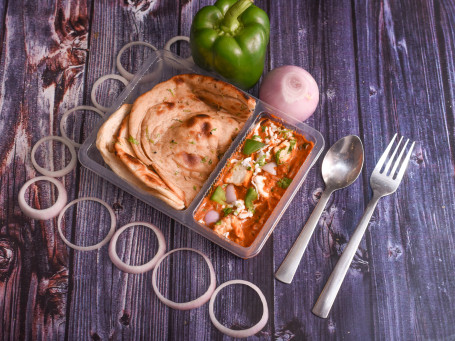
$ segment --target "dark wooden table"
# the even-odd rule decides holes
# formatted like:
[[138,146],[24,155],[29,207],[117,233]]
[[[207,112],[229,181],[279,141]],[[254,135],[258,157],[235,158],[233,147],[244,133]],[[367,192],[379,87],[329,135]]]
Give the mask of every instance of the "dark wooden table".
[[[271,37],[265,71],[287,63],[303,67],[315,76],[321,91],[319,108],[307,123],[323,133],[327,147],[345,135],[356,134],[362,138],[366,152],[363,174],[351,187],[333,194],[291,286],[275,281],[273,275],[311,212],[324,186],[320,173],[320,158],[259,256],[243,261],[126,193],[79,165],[63,179],[70,200],[91,195],[103,199],[115,208],[119,226],[135,221],[154,222],[167,238],[167,248],[192,247],[204,252],[213,261],[219,284],[232,279],[246,279],[258,285],[266,296],[271,314],[267,326],[252,339],[300,340],[327,339],[368,340],[455,340],[455,117],[455,3],[449,0],[319,1],[255,1],[271,18]],[[4,0],[0,2],[0,92],[0,208],[0,338],[4,340],[23,339],[91,339],[212,340],[227,339],[210,323],[207,304],[193,311],[175,311],[164,306],[152,292],[150,272],[140,275],[125,274],[111,264],[106,246],[98,251],[81,252],[68,249],[57,234],[57,219],[38,221],[23,216],[16,199],[23,182],[38,175],[30,161],[31,147],[44,135],[60,135],[59,120],[66,110],[82,104],[91,105],[90,92],[95,81],[104,74],[117,73],[114,59],[123,44],[140,39],[161,48],[173,35],[187,35],[195,12],[212,1],[175,1],[143,0],[105,1],[76,0],[20,1]],[[379,157],[395,131],[418,142],[407,173],[397,193],[381,200],[328,319],[316,318],[310,311],[362,214],[371,195],[369,177]],[[197,257],[182,252],[163,264],[160,286],[169,298],[180,301],[191,300],[206,289],[206,269]],[[244,328],[257,322],[262,312],[260,301],[251,291],[237,286],[225,289],[216,304],[217,316],[228,326]],[[108,215],[98,204],[88,204],[66,213],[66,233],[71,240],[85,246],[100,241],[108,230]],[[157,247],[154,235],[145,228],[138,227],[122,234],[117,251],[123,259],[136,265],[151,259]],[[69,120],[70,135],[82,142],[99,119],[88,111]],[[44,182],[26,192],[33,207],[49,207],[55,200],[55,189]],[[60,169],[70,155],[59,143],[42,149],[40,163]],[[112,80],[101,87],[97,95],[101,102],[108,105],[123,87]],[[150,52],[139,48],[126,53],[123,61],[128,70],[135,70]],[[189,54],[186,42],[173,47],[174,53]],[[250,93],[258,94],[257,85]]]

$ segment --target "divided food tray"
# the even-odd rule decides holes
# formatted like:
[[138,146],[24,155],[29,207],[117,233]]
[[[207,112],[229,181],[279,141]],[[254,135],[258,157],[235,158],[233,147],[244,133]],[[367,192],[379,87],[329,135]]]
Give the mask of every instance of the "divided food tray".
[[[114,173],[104,162],[102,157],[96,147],[96,139],[98,130],[103,122],[98,125],[83,144],[79,151],[79,160],[82,165],[139,199],[224,248],[242,258],[250,258],[258,254],[272,232],[305,179],[308,172],[322,152],[324,145],[324,139],[318,131],[255,98],[257,102],[255,110],[222,158],[197,195],[189,206],[183,210],[176,210],[157,198],[127,182]],[[243,247],[228,239],[217,234],[209,228],[194,220],[193,215],[200,203],[208,192],[228,160],[261,117],[267,117],[271,115],[280,120],[283,125],[298,132],[314,143],[312,150],[278,204],[254,241],[249,247]],[[206,75],[223,80],[218,76],[207,72],[199,68],[192,63],[168,51],[158,50],[144,62],[135,76],[120,95],[116,99],[106,114],[106,119],[124,103],[131,103],[142,94],[150,90],[157,84],[179,74],[193,73]],[[246,94],[253,98],[250,94]]]

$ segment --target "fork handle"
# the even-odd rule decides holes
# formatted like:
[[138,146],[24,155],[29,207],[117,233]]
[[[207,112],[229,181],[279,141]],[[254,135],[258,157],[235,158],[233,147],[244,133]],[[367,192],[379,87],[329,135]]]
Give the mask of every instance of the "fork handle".
[[326,319],[330,311],[347,272],[354,257],[365,232],[375,208],[381,196],[375,195],[374,193],[373,197],[368,204],[363,215],[350,240],[330,276],[312,310],[313,313],[318,316]]
[[305,225],[282,263],[275,274],[275,278],[285,283],[290,284],[292,281],[305,251],[325,207],[333,191],[332,189],[328,188],[322,193],[319,201]]

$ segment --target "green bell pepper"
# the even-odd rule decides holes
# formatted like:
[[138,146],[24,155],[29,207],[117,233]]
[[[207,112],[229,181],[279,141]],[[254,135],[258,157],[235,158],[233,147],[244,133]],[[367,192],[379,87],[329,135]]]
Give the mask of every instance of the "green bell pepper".
[[219,0],[212,6],[207,6],[198,11],[193,20],[191,28],[190,39],[191,51],[194,62],[201,67],[208,70],[214,70],[225,78],[244,89],[251,88],[259,79],[263,71],[267,46],[269,41],[270,23],[267,14],[261,9],[253,5],[253,0]]
[[222,205],[225,205],[226,203],[226,193],[222,187],[221,186],[217,186],[210,199]]
[[249,155],[259,150],[265,146],[267,145],[265,144],[260,142],[252,139],[246,139],[245,142],[242,152],[243,154],[248,155]]
[[245,206],[248,210],[253,211],[254,209],[253,201],[254,201],[258,198],[258,194],[256,190],[252,187],[248,189],[245,198]]

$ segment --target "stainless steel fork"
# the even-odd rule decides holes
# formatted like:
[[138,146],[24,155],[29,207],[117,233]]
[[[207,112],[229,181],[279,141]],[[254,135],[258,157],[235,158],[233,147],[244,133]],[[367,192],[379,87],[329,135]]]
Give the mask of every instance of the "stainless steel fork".
[[[367,228],[371,217],[380,198],[387,195],[394,193],[397,189],[402,179],[409,162],[410,158],[415,142],[413,142],[403,161],[402,159],[409,141],[409,138],[402,148],[399,156],[395,159],[396,154],[399,150],[403,137],[399,141],[389,160],[384,168],[383,167],[393,145],[396,139],[397,134],[395,134],[374,169],[370,179],[370,184],[373,191],[373,196],[366,208],[363,216],[345,249],[331,274],[312,311],[316,315],[323,318],[327,318],[333,304],[346,274]],[[389,170],[393,163],[393,168],[389,173]]]

